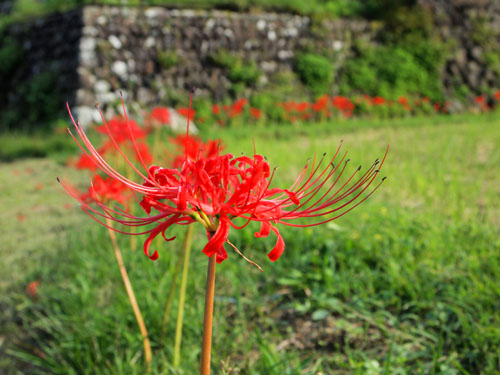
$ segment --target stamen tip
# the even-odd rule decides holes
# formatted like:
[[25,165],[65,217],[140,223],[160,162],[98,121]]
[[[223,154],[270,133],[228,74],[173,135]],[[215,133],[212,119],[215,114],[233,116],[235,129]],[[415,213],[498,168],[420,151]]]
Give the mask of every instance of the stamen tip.
[[387,178],[387,176],[384,176],[382,179],[382,181],[385,181]]
[[196,90],[196,86],[192,86],[191,91],[190,90],[191,94],[194,94]]
[[361,165],[360,165],[357,170],[360,171],[362,167]]
[[58,178],[60,177],[56,177],[56,181],[57,179],[58,183],[61,183],[60,179]]

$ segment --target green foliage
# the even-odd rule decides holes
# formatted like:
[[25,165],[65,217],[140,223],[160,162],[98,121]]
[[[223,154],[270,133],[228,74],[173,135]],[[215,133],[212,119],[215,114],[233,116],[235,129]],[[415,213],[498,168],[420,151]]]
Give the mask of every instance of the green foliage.
[[484,17],[476,17],[471,19],[472,29],[472,36],[474,43],[482,48],[483,52],[483,58],[486,65],[500,78],[500,44],[499,40],[500,36],[500,31],[492,29],[488,24]]
[[[500,247],[498,225],[498,176],[495,169],[500,157],[499,118],[470,116],[410,119],[376,123],[359,121],[346,127],[339,123],[319,124],[298,128],[269,125],[265,128],[216,129],[209,136],[223,139],[227,152],[252,154],[251,136],[255,136],[256,152],[267,156],[272,166],[279,165],[272,186],[283,186],[292,183],[309,155],[333,152],[341,138],[349,148],[349,158],[363,163],[363,172],[389,142],[392,147],[382,171],[390,177],[368,201],[334,223],[311,228],[280,228],[286,242],[285,254],[275,263],[269,262],[266,255],[276,238],[254,239],[257,226],[231,231],[230,239],[242,252],[265,268],[263,275],[233,252],[217,269],[213,351],[213,372],[219,374],[358,374],[494,374],[498,369],[500,337],[500,315],[498,311],[500,272]],[[0,298],[1,336],[13,338],[5,343],[8,355],[0,361],[1,374],[60,374],[144,374],[142,344],[118,271],[106,229],[95,224],[78,209],[66,210],[63,203],[73,202],[55,186],[54,176],[70,176],[77,186],[87,186],[87,176],[43,159],[1,165],[0,174],[2,184],[0,224],[7,235],[0,244]],[[185,375],[198,373],[206,267],[206,256],[200,253],[207,236],[200,227],[196,227],[191,266],[180,369],[171,366],[175,316],[171,320],[164,340],[158,338],[161,314],[185,228],[169,229],[168,235],[179,235],[175,241],[166,243],[160,239],[154,244],[161,257],[153,263],[140,251],[129,251],[130,237],[116,235],[152,340],[154,357],[151,373]],[[31,281],[40,280],[37,299],[26,297],[25,286]],[[356,169],[357,165],[346,165],[347,177]],[[25,214],[24,222],[13,219],[20,213]],[[46,189],[35,190],[41,182]]]
[[12,73],[16,66],[22,61],[24,53],[23,49],[14,39],[10,38],[0,38],[1,45],[0,50],[0,77],[6,77]]
[[371,95],[378,95],[393,99],[402,96],[423,95],[437,101],[443,100],[443,94],[440,82],[440,66],[443,60],[443,51],[441,46],[428,41],[423,41],[408,48],[396,45],[369,47],[365,47],[360,50],[358,56],[347,61],[340,77],[340,90],[341,94],[364,93]]
[[64,134],[52,134],[48,135],[19,133],[3,133],[0,137],[0,161],[9,162],[15,160],[29,158],[34,158],[51,157],[59,160],[64,157],[67,157],[75,152],[75,145],[71,138]]
[[257,93],[253,94],[250,98],[250,102],[251,106],[260,109],[265,114],[266,118],[270,121],[281,121],[284,111],[282,107],[276,105],[276,97],[271,93],[262,92],[264,93]]
[[323,56],[310,53],[304,53],[297,56],[295,63],[295,71],[304,84],[306,85],[317,94],[328,92],[328,90],[333,81],[333,65],[330,60]]
[[22,100],[16,103],[16,107],[7,109],[0,114],[0,129],[4,130],[8,129],[25,130],[38,130],[47,129],[56,120],[62,117],[64,102],[55,89],[57,82],[57,78],[52,72],[42,72],[35,75],[28,81],[16,88],[17,93]]
[[242,58],[233,54],[226,50],[221,49],[210,56],[211,63],[217,66],[223,68],[228,71],[228,76],[231,81],[235,83],[241,83],[247,85],[252,85],[256,84],[260,76],[261,72],[253,61],[247,62]]
[[426,8],[413,5],[411,1],[394,1],[398,4],[384,15],[384,26],[380,37],[382,44],[377,46],[357,45],[357,56],[347,61],[339,78],[341,92],[345,94],[358,93],[365,93],[371,95],[379,95],[393,99],[402,96],[426,96],[435,101],[443,101],[443,90],[440,84],[441,80],[441,69],[449,49],[448,45],[434,38],[433,31],[433,16]]
[[169,69],[176,66],[180,64],[182,60],[176,52],[177,51],[159,51],[157,57],[157,62],[165,69]]

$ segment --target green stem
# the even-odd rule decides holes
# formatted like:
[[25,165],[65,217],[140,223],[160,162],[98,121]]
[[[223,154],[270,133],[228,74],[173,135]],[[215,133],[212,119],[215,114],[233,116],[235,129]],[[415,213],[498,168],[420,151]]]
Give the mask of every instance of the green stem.
[[191,235],[190,233],[192,229],[190,224],[187,229],[186,234],[182,248],[178,255],[178,259],[175,268],[167,298],[165,306],[164,312],[161,329],[161,341],[163,342],[164,335],[165,335],[170,315],[170,312],[176,287],[176,282],[185,256],[188,239]]
[[178,367],[180,363],[180,358],[181,342],[182,334],[183,318],[188,274],[189,264],[189,259],[191,248],[192,231],[192,227],[193,226],[189,225],[187,230],[185,239],[184,244],[184,260],[182,277],[181,282],[181,286],[179,300],[179,304],[176,327],[175,339],[174,354],[173,363],[175,367]]

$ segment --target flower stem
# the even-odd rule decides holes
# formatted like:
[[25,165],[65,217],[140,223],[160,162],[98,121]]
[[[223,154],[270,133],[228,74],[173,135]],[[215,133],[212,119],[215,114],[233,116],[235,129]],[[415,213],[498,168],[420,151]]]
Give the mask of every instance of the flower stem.
[[176,326],[175,341],[173,363],[175,367],[178,367],[180,363],[180,356],[181,344],[182,332],[184,309],[189,265],[189,260],[191,248],[192,231],[192,225],[189,225],[186,232],[186,235],[183,246],[183,255],[184,260],[182,277],[181,282],[181,286],[179,299],[179,303]]
[[110,236],[113,246],[115,255],[121,274],[125,288],[136,318],[143,339],[143,343],[147,368],[147,372],[149,373],[151,365],[152,353],[147,330],[139,307],[126,269],[124,263],[121,253],[117,243],[115,234],[112,229],[112,223],[110,219],[106,219]]
[[212,336],[212,326],[214,302],[215,281],[216,261],[216,253],[213,256],[209,258],[206,289],[205,308],[204,316],[203,339],[202,351],[201,370],[201,375],[210,375],[211,350]]
[[184,260],[187,249],[190,245],[192,233],[192,227],[190,224],[187,228],[186,234],[183,245],[179,254],[170,286],[165,306],[161,330],[161,340],[163,343],[163,338],[166,332],[166,328],[169,320],[170,312],[173,300],[174,294],[176,290],[176,284],[178,276]]

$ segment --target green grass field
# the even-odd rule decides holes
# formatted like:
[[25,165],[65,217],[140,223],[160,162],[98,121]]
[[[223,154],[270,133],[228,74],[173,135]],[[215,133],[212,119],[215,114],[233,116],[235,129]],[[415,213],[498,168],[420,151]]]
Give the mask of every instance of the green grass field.
[[[327,225],[305,229],[280,228],[287,246],[284,255],[274,264],[265,257],[275,239],[253,239],[257,226],[230,233],[231,241],[264,268],[263,274],[233,252],[217,270],[212,372],[216,375],[315,374],[442,374],[500,374],[500,117],[482,116],[420,118],[372,123],[360,120],[347,123],[251,129],[214,130],[209,135],[223,139],[230,153],[252,153],[252,136],[258,152],[268,157],[270,164],[279,166],[276,184],[283,185],[290,182],[313,153],[333,152],[342,138],[351,159],[350,170],[369,165],[391,145],[383,172],[388,178],[374,196],[346,216]],[[0,249],[0,374],[145,374],[142,343],[116,264],[107,231],[84,215],[56,183],[55,176],[67,177],[76,184],[84,184],[89,175],[65,167],[56,157],[14,161],[0,165],[2,238]],[[140,250],[130,251],[130,238],[117,236],[153,343],[153,374],[197,374],[200,352],[207,257],[200,252],[206,238],[200,226],[196,227],[186,305],[181,368],[172,368],[176,299],[166,337],[159,335],[165,301],[183,235],[179,229],[176,242],[154,242],[161,258],[153,263]],[[27,295],[25,288],[32,281],[40,281],[36,299]]]

